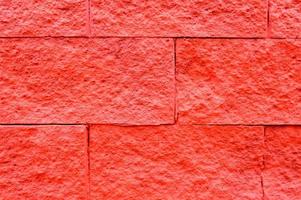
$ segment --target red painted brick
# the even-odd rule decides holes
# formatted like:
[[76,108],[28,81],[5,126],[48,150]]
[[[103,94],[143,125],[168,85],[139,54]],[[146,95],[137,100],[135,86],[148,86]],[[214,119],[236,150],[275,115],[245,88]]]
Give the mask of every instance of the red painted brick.
[[267,0],[207,0],[203,1],[195,0],[179,0],[175,1],[165,0],[139,1],[117,0],[113,1],[107,0],[91,0],[92,28],[93,35],[102,36],[179,36],[236,37],[254,37],[265,36],[267,23]]
[[260,176],[262,164],[263,140],[263,127],[245,127],[241,126],[235,127],[228,126],[224,127],[190,126],[162,126],[128,127],[106,126],[92,126],[90,139],[91,189],[91,199],[112,199],[116,200],[120,199],[151,200],[164,199],[171,200],[175,199],[206,200],[210,199],[233,200],[260,200],[262,196],[261,180]]
[[84,200],[87,196],[87,149],[86,128],[82,126],[0,126],[0,199],[5,200],[44,199],[79,199]]
[[270,127],[266,128],[266,145],[267,149],[265,157],[265,161],[264,180],[264,185],[265,195],[267,200],[301,200],[301,126],[292,126],[290,127]]
[[301,1],[299,0],[270,0],[270,26],[272,37],[291,38],[300,38],[301,36]]
[[0,88],[0,123],[7,123],[115,123],[138,124],[150,124],[173,123],[174,119],[174,75],[173,52],[173,41],[168,39],[77,39],[0,39]]
[[300,74],[301,70],[301,41],[285,40],[243,40],[239,39],[223,40],[188,40],[178,40],[177,45],[177,71],[178,101],[179,119],[181,123],[246,124],[301,124],[301,78]]
[[87,0],[45,0],[41,1],[31,0],[0,0],[0,37],[33,36],[74,36],[87,35],[88,27],[87,28],[88,17]]

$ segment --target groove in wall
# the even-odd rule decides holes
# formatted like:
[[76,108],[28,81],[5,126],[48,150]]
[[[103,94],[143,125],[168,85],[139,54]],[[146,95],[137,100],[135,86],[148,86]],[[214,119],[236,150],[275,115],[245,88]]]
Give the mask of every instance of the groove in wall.
[[231,40],[281,40],[297,40],[301,39],[301,38],[297,37],[280,37],[278,36],[266,38],[267,37],[197,37],[181,36],[177,37],[169,36],[140,36],[88,36],[82,35],[84,36],[23,36],[18,36],[6,37],[0,36],[0,39],[74,39],[72,38],[79,39],[109,39],[111,38],[116,39],[120,38],[121,39],[133,39],[137,38],[144,39],[150,38],[155,39],[172,39],[170,38],[179,39],[204,39],[202,40],[211,39],[215,40],[213,39],[220,40],[218,39]]
[[271,32],[270,27],[271,29],[270,24],[270,0],[267,0],[267,38],[271,38]]
[[87,129],[87,153],[86,151],[87,155],[87,182],[88,187],[87,190],[87,198],[88,200],[90,199],[91,187],[91,182],[90,167],[90,126],[88,123],[86,127]]
[[[267,126],[301,126],[301,124],[213,124],[215,123],[201,124],[196,123],[186,124],[179,123],[175,122],[177,123],[155,124],[136,124],[116,123],[88,123],[91,125],[104,125],[102,126],[108,125],[112,126],[129,127],[144,127],[167,126],[171,126],[175,125],[190,126],[188,125],[197,126]],[[87,123],[77,124],[70,124],[50,123],[45,123],[29,124],[23,123],[25,124],[13,124],[15,123],[9,124],[1,124],[0,122],[0,126],[80,126],[87,125]]]
[[92,27],[91,22],[91,0],[87,0],[87,4],[88,16],[88,36],[91,37],[91,25]]
[[206,126],[300,126],[301,124],[246,124],[248,123],[244,124],[213,124],[215,123],[201,124],[193,123],[191,124],[185,124],[187,125],[191,125]]
[[176,53],[177,52],[176,49],[176,42],[177,38],[174,38],[173,41],[174,42],[173,45],[173,50],[174,50],[173,54],[174,70],[174,120],[176,124],[178,120],[177,100],[177,74]]
[[76,124],[72,123],[29,123],[31,124],[27,123],[0,123],[0,126],[82,126],[87,124],[85,123],[74,123]]
[[263,130],[264,137],[263,140],[264,149],[263,147],[264,151],[262,157],[262,167],[261,176],[261,180],[262,196],[263,200],[265,199],[264,181],[263,174],[266,166],[265,163],[265,158],[266,142],[266,128],[264,125]]

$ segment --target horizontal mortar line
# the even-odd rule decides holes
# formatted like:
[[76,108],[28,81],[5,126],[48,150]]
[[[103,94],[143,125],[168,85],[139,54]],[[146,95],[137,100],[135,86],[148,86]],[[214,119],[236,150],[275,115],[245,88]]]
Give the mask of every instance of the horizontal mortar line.
[[111,126],[130,127],[146,127],[151,126],[149,127],[164,126],[176,126],[174,125],[183,126],[301,126],[301,124],[214,124],[210,123],[206,124],[200,124],[190,123],[192,124],[186,123],[188,124],[180,123],[176,123],[156,124],[133,124],[113,123],[9,123],[11,124],[4,123],[0,123],[0,126],[86,126],[90,125],[103,126]]
[[272,37],[204,37],[184,36],[23,36],[25,37],[20,36],[10,37],[6,37],[0,36],[0,39],[53,39],[81,39],[107,39],[111,38],[118,39],[118,38],[123,39],[132,39],[139,38],[144,39],[142,38],[163,39],[172,39],[170,38],[179,39],[226,39],[233,40],[237,39],[246,40],[300,40],[301,38],[292,38]]
[[175,37],[173,38],[180,39],[209,39],[207,40],[211,39],[215,40],[213,39],[219,40],[217,39],[234,40],[301,40],[301,38],[282,38],[278,37],[280,38],[274,37]]
[[84,38],[88,39],[91,37],[87,36],[10,36],[12,37],[8,36],[9,37],[4,36],[0,36],[0,39],[37,39],[58,38],[58,39],[60,38],[64,39],[62,38]]
[[72,123],[68,124],[70,123],[0,123],[0,126],[86,126],[89,124],[85,123],[75,123],[77,124]]
[[132,127],[141,126],[170,126],[175,125],[174,123],[158,124],[134,124],[116,123],[0,123],[0,126],[57,126],[87,126],[91,125],[108,126],[134,126]]
[[94,36],[90,38],[155,38],[162,39],[166,38],[167,39],[171,38],[176,39],[266,39],[266,37],[218,37],[198,36],[174,36],[170,35],[172,36]]
[[134,124],[118,123],[89,123],[89,125],[104,126],[113,126],[128,127],[144,127],[151,126],[149,127],[162,126],[172,126],[177,124],[175,123],[170,123],[154,124]]
[[284,39],[291,40],[300,40],[301,38],[301,37],[267,37],[270,39],[277,39],[275,40],[279,39],[278,40]]
[[[207,124],[196,124],[195,123],[189,125],[201,126],[300,126],[301,124],[215,124],[211,123]],[[182,125],[188,125],[190,124],[179,124]]]

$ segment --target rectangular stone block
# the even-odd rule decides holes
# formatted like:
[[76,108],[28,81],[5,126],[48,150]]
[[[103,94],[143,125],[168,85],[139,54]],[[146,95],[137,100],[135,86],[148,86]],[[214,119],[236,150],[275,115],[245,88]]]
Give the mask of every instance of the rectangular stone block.
[[139,200],[178,199],[201,200],[240,200],[244,199],[262,200],[261,176],[264,132],[262,127],[228,126],[180,126],[176,125],[160,126],[121,127],[115,126],[94,126],[90,128],[91,195],[91,199],[114,200],[134,199]]
[[265,168],[263,176],[264,189],[265,193],[266,199],[271,200],[296,200],[301,199],[301,126],[285,126],[283,127],[270,127],[266,128],[266,137]]
[[265,40],[223,39],[182,39],[177,41],[177,80],[179,121],[182,123],[205,124],[301,124],[301,78],[300,74],[301,70],[301,41],[289,40]]
[[86,200],[88,193],[88,178],[87,135],[86,126],[0,126],[0,199],[6,200],[41,199],[71,199]]
[[98,36],[160,36],[169,37],[182,36],[205,37],[262,37],[266,35],[267,19],[267,9],[268,7],[267,0],[225,0],[221,1],[217,0],[181,0],[173,1],[167,0],[137,1],[117,0],[113,1],[109,0],[91,0],[92,34]]
[[44,0],[40,1],[30,0],[0,0],[0,37],[20,37],[25,36],[29,37],[36,36],[82,36],[88,34],[88,9],[86,0]]
[[271,35],[272,37],[283,38],[300,38],[301,36],[301,4],[299,0],[270,0],[270,27]]
[[169,39],[85,39],[81,38],[65,39],[28,39],[0,39],[0,123],[31,123],[110,123],[133,124],[162,124],[174,122],[174,84],[173,41]]

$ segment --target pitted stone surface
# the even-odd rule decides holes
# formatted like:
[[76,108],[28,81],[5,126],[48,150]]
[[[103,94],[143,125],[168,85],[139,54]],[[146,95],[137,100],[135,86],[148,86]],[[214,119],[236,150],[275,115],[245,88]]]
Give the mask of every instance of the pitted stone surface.
[[88,34],[88,17],[87,0],[39,0],[41,1],[33,0],[0,0],[0,37],[45,36],[82,36]]
[[33,39],[0,39],[0,46],[0,123],[7,123],[87,123],[156,124],[174,123],[174,82],[173,43],[172,39],[88,39],[84,38],[62,39]]
[[271,200],[297,200],[301,199],[301,126],[292,126],[288,127],[267,127],[265,133],[266,131],[266,146],[264,178],[264,188],[266,199]]
[[267,17],[267,0],[205,0],[201,1],[197,0],[154,0],[150,1],[106,0],[91,0],[92,35],[101,36],[164,36],[168,37],[181,36],[208,37],[262,37],[266,35]]
[[272,37],[287,38],[301,38],[301,1],[299,0],[270,0],[270,27],[271,35]]
[[65,199],[86,200],[88,192],[87,188],[88,184],[87,171],[87,138],[86,127],[82,126],[0,126],[0,200],[48,199],[59,200]]
[[248,127],[240,126],[234,127],[228,126],[224,127],[220,126],[150,126],[130,127],[104,126],[92,126],[90,139],[91,199],[114,200],[134,199],[139,200],[152,200],[163,199],[172,200],[176,199],[203,200],[213,199],[218,200],[261,200],[262,196],[261,179],[261,174],[263,151],[263,139],[264,133],[262,127]]
[[210,39],[206,40],[190,39],[185,39],[181,40],[177,40],[177,80],[179,120],[181,123],[220,124],[301,124],[301,78],[300,74],[301,70],[301,41],[289,40],[272,40]]

